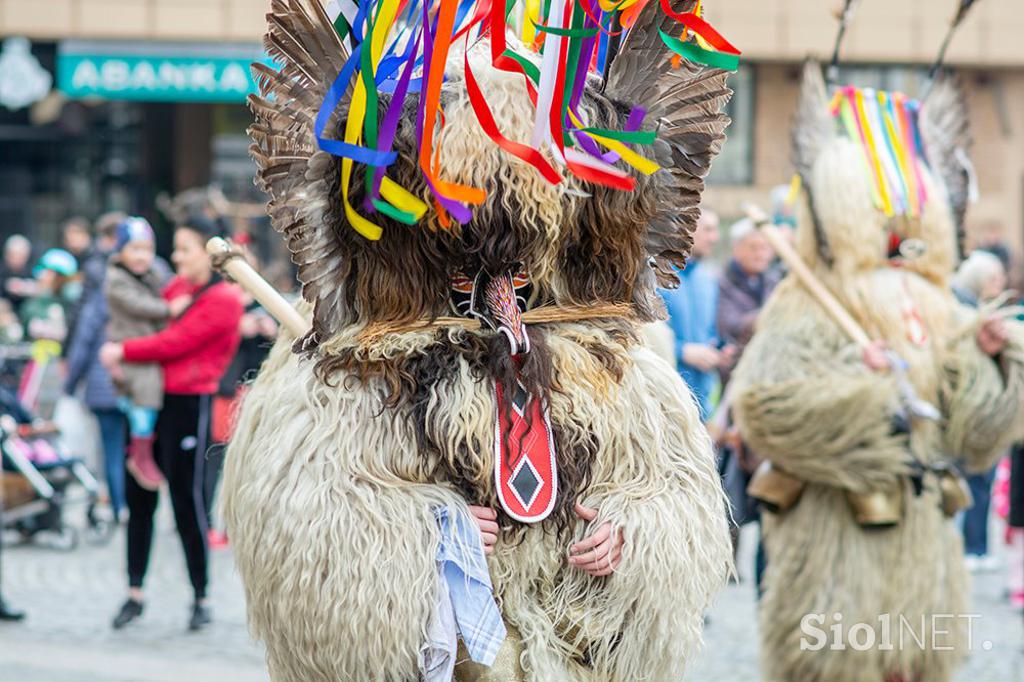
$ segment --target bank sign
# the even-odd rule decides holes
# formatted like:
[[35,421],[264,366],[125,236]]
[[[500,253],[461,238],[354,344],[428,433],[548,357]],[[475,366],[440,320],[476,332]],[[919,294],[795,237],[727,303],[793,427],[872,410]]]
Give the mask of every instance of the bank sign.
[[250,72],[252,61],[266,61],[265,54],[257,47],[235,47],[176,44],[67,41],[59,46],[57,63],[58,89],[72,98],[98,97],[115,100],[178,102],[243,102],[248,94],[256,92],[256,84]]

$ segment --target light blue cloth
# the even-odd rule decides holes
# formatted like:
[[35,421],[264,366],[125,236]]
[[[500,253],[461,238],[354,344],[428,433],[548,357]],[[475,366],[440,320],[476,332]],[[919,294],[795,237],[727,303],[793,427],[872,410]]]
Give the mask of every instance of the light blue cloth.
[[458,632],[447,582],[440,573],[441,567],[439,563],[437,585],[437,595],[435,605],[428,628],[426,641],[420,646],[419,661],[421,682],[452,682],[457,653]]
[[716,327],[716,316],[718,297],[718,284],[716,275],[699,260],[691,260],[683,270],[678,270],[681,282],[679,288],[672,290],[659,290],[665,302],[669,316],[668,322],[674,332],[677,370],[692,391],[698,403],[703,418],[708,418],[711,410],[711,399],[718,384],[718,376],[715,370],[705,372],[682,362],[682,348],[687,344],[718,346],[719,339]]
[[440,509],[435,513],[442,534],[436,557],[440,573],[446,582],[458,631],[472,660],[483,665],[492,665],[507,634],[501,614],[494,598],[479,528],[475,521],[465,513],[451,519],[447,509]]
[[125,397],[121,397],[119,401],[119,407],[125,414],[128,420],[131,437],[148,438],[154,436],[156,423],[159,411],[154,408],[139,407],[133,404],[129,398]]

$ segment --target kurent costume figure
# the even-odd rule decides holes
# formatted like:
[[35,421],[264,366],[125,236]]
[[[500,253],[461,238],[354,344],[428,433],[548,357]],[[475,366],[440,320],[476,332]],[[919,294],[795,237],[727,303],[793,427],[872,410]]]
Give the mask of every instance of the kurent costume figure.
[[[271,677],[279,681],[398,680],[678,680],[700,641],[703,613],[731,567],[724,503],[710,443],[690,394],[673,369],[638,342],[638,324],[660,315],[655,283],[671,284],[688,251],[706,171],[725,138],[726,68],[734,68],[735,50],[694,13],[694,1],[624,3],[552,2],[544,18],[526,11],[537,55],[506,33],[507,3],[372,1],[321,6],[317,0],[274,0],[266,44],[281,70],[255,65],[263,96],[252,100],[254,151],[274,224],[288,239],[314,320],[306,337],[280,339],[247,397],[227,459],[223,502],[255,634],[266,643]],[[484,543],[467,505],[497,509],[496,523],[480,521]]]
[[860,350],[793,275],[784,280],[762,311],[757,330],[735,374],[735,412],[744,440],[780,474],[798,480],[800,496],[763,518],[768,561],[760,630],[764,679],[773,682],[945,682],[968,649],[968,591],[960,535],[950,517],[966,503],[952,465],[977,472],[990,467],[1024,425],[1024,332],[1018,325],[982,316],[958,304],[948,285],[957,255],[955,222],[962,220],[968,192],[966,107],[959,89],[941,80],[920,107],[900,95],[841,88],[830,103],[819,67],[808,65],[794,136],[795,164],[807,191],[797,233],[797,249],[810,269],[877,344]]

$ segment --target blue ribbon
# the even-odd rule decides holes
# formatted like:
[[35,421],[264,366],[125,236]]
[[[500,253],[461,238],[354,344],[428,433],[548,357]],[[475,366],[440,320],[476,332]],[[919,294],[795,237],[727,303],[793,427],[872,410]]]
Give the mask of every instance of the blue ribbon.
[[359,65],[363,43],[358,43],[328,91],[316,118],[315,133],[320,149],[336,156],[350,158],[359,163],[371,166],[388,166],[397,159],[397,152],[391,151],[384,152],[324,137],[324,132],[332,114],[337,108],[347,91],[355,71]]

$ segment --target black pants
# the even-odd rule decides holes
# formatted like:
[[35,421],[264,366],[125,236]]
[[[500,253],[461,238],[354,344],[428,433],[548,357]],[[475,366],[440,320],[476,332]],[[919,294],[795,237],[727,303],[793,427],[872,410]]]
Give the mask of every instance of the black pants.
[[[212,396],[166,394],[157,422],[154,454],[158,465],[167,481],[177,528],[183,547],[189,576],[197,600],[206,598],[208,575],[208,557],[207,534],[209,519],[207,508],[210,501],[205,491],[209,488],[206,456],[210,446],[210,433]],[[153,537],[154,517],[158,502],[158,493],[143,488],[129,475],[126,486],[127,503],[130,513],[128,528],[128,563],[129,583],[132,588],[142,588],[149,561]]]

